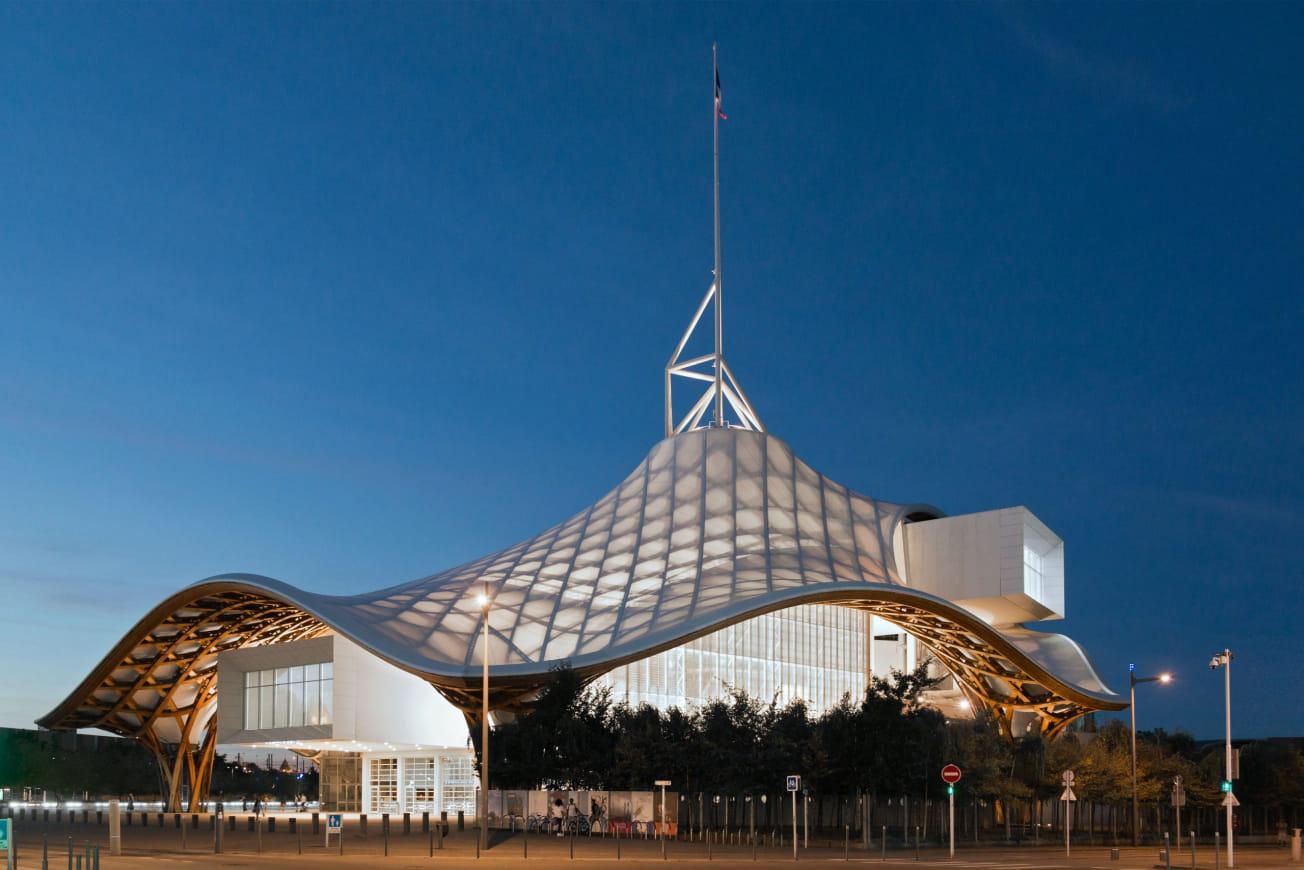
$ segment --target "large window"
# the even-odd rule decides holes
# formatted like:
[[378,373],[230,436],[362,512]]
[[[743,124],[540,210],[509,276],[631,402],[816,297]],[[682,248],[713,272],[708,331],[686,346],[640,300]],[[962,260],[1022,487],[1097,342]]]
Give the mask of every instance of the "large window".
[[404,803],[406,811],[417,812],[426,811],[435,812],[439,810],[436,787],[437,783],[435,758],[428,756],[408,757],[403,759],[403,767],[405,798]]
[[369,782],[371,811],[377,813],[396,813],[401,811],[398,800],[399,796],[398,783],[398,759],[391,757],[377,757],[370,760],[370,777]]
[[1023,550],[1025,592],[1035,600],[1042,601],[1044,593],[1044,579],[1045,573],[1043,556],[1025,544]]
[[325,662],[249,672],[245,672],[245,730],[254,730],[321,725],[333,723],[333,663]]
[[598,679],[598,685],[611,686],[614,698],[635,705],[645,702],[659,707],[701,705],[726,696],[732,690],[741,690],[765,702],[775,696],[780,704],[801,698],[813,712],[822,712],[849,694],[854,701],[860,699],[867,682],[867,615],[862,611],[831,605],[799,605],[727,626],[704,637],[616,669]]
[[439,760],[442,784],[442,809],[451,811],[462,810],[474,813],[477,785],[473,754],[466,753],[455,755],[440,755]]

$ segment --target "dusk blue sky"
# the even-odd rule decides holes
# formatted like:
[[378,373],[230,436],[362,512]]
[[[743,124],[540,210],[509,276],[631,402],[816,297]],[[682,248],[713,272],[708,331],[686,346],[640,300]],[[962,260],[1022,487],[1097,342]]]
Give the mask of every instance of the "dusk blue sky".
[[959,513],[1025,504],[1066,540],[1069,618],[1052,626],[1080,640],[1112,687],[1126,692],[1127,664],[1178,673],[1173,686],[1145,688],[1139,724],[1222,736],[1222,680],[1206,666],[1216,648],[1232,647],[1236,735],[1303,734],[1304,415],[1300,345],[1304,264],[1304,6],[1293,4],[476,5],[255,3],[3,4],[0,26],[0,725],[27,726],[59,702],[148,608],[179,586],[222,572],[252,571],[320,592],[359,592],[417,577],[516,542],[596,501],[661,438],[662,366],[711,277],[710,42],[718,38],[727,120],[721,127],[726,353],[765,422],[812,466],[863,493]]

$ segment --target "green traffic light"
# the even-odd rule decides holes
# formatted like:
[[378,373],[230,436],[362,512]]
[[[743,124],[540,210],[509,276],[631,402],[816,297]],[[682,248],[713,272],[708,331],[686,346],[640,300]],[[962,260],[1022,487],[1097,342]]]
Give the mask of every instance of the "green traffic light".
[[1229,793],[1232,789],[1232,785],[1231,781],[1225,780],[1221,782],[1221,791],[1225,793]]
[[953,785],[947,785],[947,795],[954,795],[955,791]]

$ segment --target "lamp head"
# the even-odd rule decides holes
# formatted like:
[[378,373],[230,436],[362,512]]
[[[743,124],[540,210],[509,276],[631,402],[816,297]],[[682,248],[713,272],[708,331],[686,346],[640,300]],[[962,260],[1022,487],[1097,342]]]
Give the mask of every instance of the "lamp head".
[[486,608],[489,602],[488,596],[483,593],[481,593],[476,596],[476,604],[482,609]]
[[1216,655],[1211,658],[1209,665],[1209,669],[1217,669],[1221,663],[1219,655]]
[[1172,678],[1172,674],[1168,672],[1165,672],[1160,674],[1158,678],[1160,683],[1165,684],[1171,682]]

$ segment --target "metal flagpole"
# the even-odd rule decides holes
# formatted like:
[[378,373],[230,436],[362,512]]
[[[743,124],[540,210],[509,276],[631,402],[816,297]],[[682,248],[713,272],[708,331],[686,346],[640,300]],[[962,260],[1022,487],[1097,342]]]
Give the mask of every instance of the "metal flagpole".
[[721,105],[721,96],[718,85],[719,80],[716,43],[713,43],[712,113],[713,117],[713,189],[714,211],[714,245],[715,261],[714,270],[715,292],[715,397],[714,420],[717,427],[724,425],[723,359],[723,308],[719,194],[719,120]]

